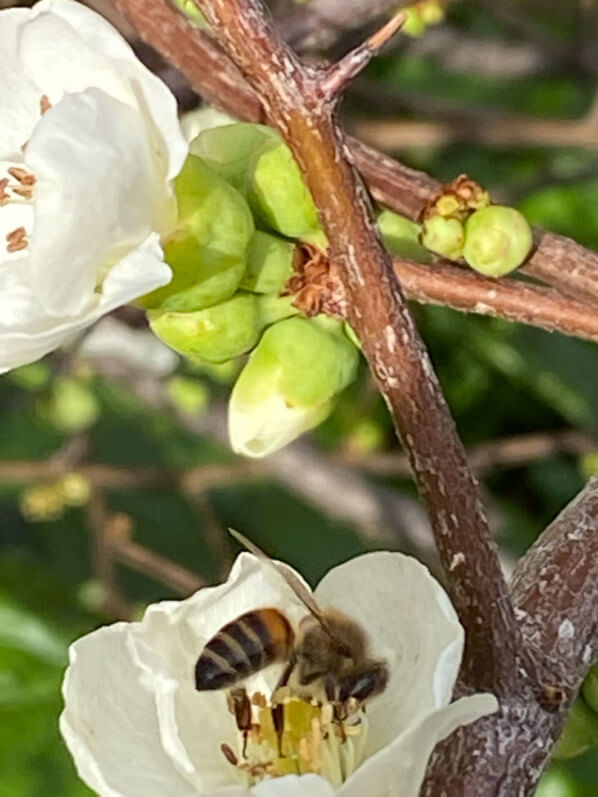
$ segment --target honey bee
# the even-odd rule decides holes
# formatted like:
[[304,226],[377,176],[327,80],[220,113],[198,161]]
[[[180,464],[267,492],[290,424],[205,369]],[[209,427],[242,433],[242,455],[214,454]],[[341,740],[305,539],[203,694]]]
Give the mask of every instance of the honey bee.
[[323,692],[327,701],[332,704],[339,719],[347,715],[349,705],[353,712],[356,707],[384,690],[388,681],[387,663],[370,657],[366,632],[360,625],[338,610],[322,610],[299,579],[288,571],[277,566],[266,554],[237,532],[230,530],[232,534],[252,553],[282,577],[309,613],[300,623],[296,633],[285,615],[276,608],[262,608],[247,612],[224,626],[206,643],[195,665],[195,686],[200,691],[234,687],[238,682],[276,662],[287,662],[277,687],[292,683],[302,696],[315,697]]

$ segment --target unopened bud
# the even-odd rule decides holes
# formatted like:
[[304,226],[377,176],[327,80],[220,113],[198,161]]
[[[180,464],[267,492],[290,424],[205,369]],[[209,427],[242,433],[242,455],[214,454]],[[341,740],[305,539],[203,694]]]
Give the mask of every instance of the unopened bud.
[[448,218],[438,215],[434,215],[425,220],[421,239],[423,244],[427,249],[452,260],[458,260],[462,256],[465,237],[464,229],[460,221],[455,218]]
[[295,248],[293,244],[279,237],[256,230],[249,245],[247,256],[247,266],[240,287],[245,290],[265,294],[277,294],[281,292],[293,271],[293,257]]
[[236,190],[195,156],[189,156],[182,170],[174,182],[179,211],[179,228],[164,244],[165,259],[174,272],[171,282],[144,297],[140,303],[146,308],[162,308],[181,312],[201,309],[230,298],[238,287],[245,271],[247,249],[254,231],[253,218],[245,200]]
[[567,718],[564,730],[556,746],[554,753],[554,759],[566,759],[576,757],[598,744],[598,716],[586,703],[584,699],[580,697],[575,702]]
[[355,376],[358,357],[357,350],[345,335],[340,324],[327,319],[292,318],[276,323],[267,330],[242,371],[232,391],[229,406],[229,434],[233,450],[251,457],[263,457],[283,447],[304,432],[320,423],[332,410],[332,400]]
[[415,260],[421,263],[431,263],[430,253],[422,246],[419,239],[422,229],[420,225],[390,210],[383,210],[378,217],[378,225],[385,244],[391,254]]
[[530,251],[533,243],[532,231],[525,217],[516,209],[504,206],[494,205],[474,212],[466,222],[463,255],[469,266],[475,270],[489,277],[500,277],[514,270],[524,262]]

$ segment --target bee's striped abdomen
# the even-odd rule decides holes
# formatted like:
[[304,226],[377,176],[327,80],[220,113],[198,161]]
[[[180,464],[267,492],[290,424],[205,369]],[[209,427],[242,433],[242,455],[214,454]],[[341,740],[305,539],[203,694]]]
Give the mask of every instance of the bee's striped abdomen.
[[246,613],[225,626],[206,644],[197,661],[195,668],[195,684],[199,691],[225,688],[262,669],[275,661],[288,657],[293,643],[294,633],[286,617],[276,609],[262,609]]

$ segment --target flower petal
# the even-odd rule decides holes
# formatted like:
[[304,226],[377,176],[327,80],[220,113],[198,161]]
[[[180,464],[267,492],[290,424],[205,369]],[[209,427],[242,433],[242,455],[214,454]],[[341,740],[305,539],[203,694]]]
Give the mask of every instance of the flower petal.
[[131,656],[129,624],[119,623],[88,635],[71,646],[70,661],[63,687],[66,706],[61,717],[60,728],[82,779],[102,797],[163,797],[168,794],[175,794],[179,797],[193,797],[194,791],[179,775],[162,749],[153,696]]
[[275,779],[267,780],[252,788],[251,794],[257,797],[333,797],[335,790],[327,780],[318,775],[308,774],[300,776],[291,775]]
[[27,141],[35,123],[40,117],[40,94],[33,81],[18,67],[17,46],[19,32],[31,15],[28,9],[14,8],[2,10],[0,16],[0,159],[13,159],[22,157],[22,147]]
[[56,348],[96,321],[99,317],[164,283],[170,278],[170,269],[162,260],[162,252],[157,236],[154,232],[140,246],[114,267],[104,283],[104,295],[94,294],[84,311],[77,316],[59,318],[47,314],[41,305],[28,280],[29,262],[27,258],[12,261],[0,267],[0,372],[37,360]]
[[[194,665],[205,643],[224,625],[247,611],[264,607],[278,607],[295,626],[306,613],[282,578],[250,554],[242,553],[237,559],[225,584],[202,590],[182,602],[167,601],[149,607],[142,621],[133,632],[136,660],[144,672],[146,681],[155,692],[163,746],[179,772],[189,779],[198,794],[208,794],[228,784],[242,783],[242,776],[225,760],[219,745],[226,742],[235,752],[239,752],[240,736],[228,711],[224,692],[197,692],[194,687]],[[273,665],[247,681],[248,690],[271,691],[278,678],[281,665]]]
[[430,756],[436,744],[450,734],[459,726],[468,724],[497,710],[498,702],[494,696],[486,694],[476,694],[459,700],[429,715],[420,723],[413,726],[405,733],[398,737],[388,746],[363,763],[338,791],[338,797],[362,797],[366,795],[373,797],[418,797]]
[[[61,45],[59,53],[54,46],[48,53],[48,62],[38,66],[40,78],[46,86],[46,70],[51,68],[56,75],[56,88],[60,93],[81,91],[95,85],[117,99],[135,104],[151,120],[158,140],[158,146],[165,163],[164,177],[171,180],[180,171],[188,149],[178,121],[176,100],[166,85],[141,63],[127,42],[103,17],[81,4],[63,0],[43,0],[34,6],[33,17],[49,12],[73,28],[72,32],[62,30],[59,39]],[[39,42],[31,41],[30,60],[39,65],[41,43],[46,35],[42,32]],[[66,41],[76,50],[77,65],[82,65],[80,74],[73,74],[74,52],[67,57]]]
[[125,256],[152,232],[164,204],[164,197],[142,118],[136,111],[96,89],[91,89],[82,94],[68,96],[46,113],[36,127],[26,151],[25,161],[36,176],[35,197],[35,220],[31,243],[32,279],[43,305],[50,313],[76,315],[85,308],[96,285],[104,276],[105,269]]
[[383,695],[373,699],[368,706],[369,729],[365,755],[371,755],[387,745],[396,737],[435,709],[449,702],[461,659],[463,644],[463,630],[445,593],[426,568],[413,558],[397,553],[376,552],[360,556],[331,570],[315,589],[317,601],[346,612],[367,630],[370,640],[372,655],[387,660],[390,672],[389,684]]

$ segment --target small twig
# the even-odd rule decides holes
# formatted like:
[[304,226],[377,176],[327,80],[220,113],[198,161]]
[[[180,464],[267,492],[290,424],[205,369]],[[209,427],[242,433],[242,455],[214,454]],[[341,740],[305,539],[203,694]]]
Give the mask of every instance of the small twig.
[[400,29],[406,20],[406,15],[399,11],[381,28],[363,43],[350,52],[337,62],[332,64],[320,81],[320,88],[326,98],[335,100],[351,80],[359,74],[372,59]]
[[[478,474],[496,467],[503,468],[517,467],[562,454],[580,456],[598,451],[598,436],[571,430],[524,434],[483,443],[468,449],[467,454],[471,468]],[[411,474],[407,456],[393,452],[372,453],[355,455],[349,452],[343,452],[337,457],[340,461],[364,468],[367,472],[383,476],[392,476],[408,478]]]
[[445,306],[460,312],[479,314],[542,328],[550,331],[598,342],[598,310],[595,305],[565,296],[553,289],[507,278],[499,279],[490,279],[448,263],[425,266],[410,261],[394,258],[394,267],[407,298],[421,303]]
[[116,513],[106,520],[106,528],[105,532],[107,551],[111,558],[132,569],[145,574],[173,589],[179,595],[186,597],[206,585],[201,579],[189,570],[167,558],[131,540],[131,521],[129,517],[121,513]]
[[93,574],[101,586],[104,594],[103,603],[103,609],[111,616],[122,619],[128,619],[131,615],[131,609],[118,587],[110,546],[107,536],[109,517],[103,494],[100,488],[95,488],[92,492],[89,501],[86,506],[86,511],[91,538],[91,561]]

